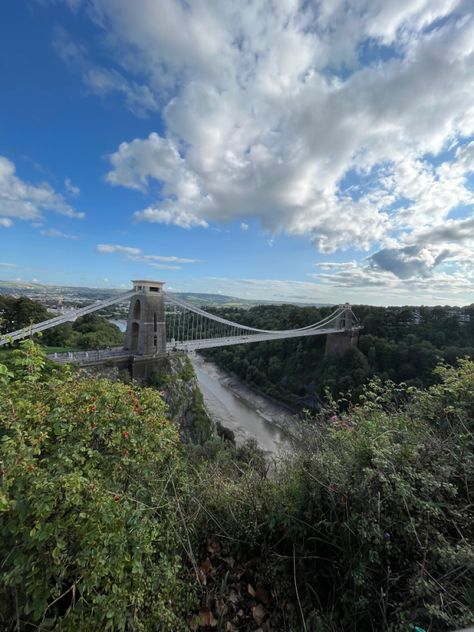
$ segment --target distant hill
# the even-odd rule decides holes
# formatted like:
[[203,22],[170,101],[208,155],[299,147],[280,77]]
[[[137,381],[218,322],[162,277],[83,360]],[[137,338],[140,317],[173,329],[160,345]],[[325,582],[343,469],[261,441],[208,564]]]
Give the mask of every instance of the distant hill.
[[0,281],[0,294],[6,294],[18,296],[23,296],[34,299],[39,299],[49,297],[62,297],[70,301],[76,299],[82,303],[88,299],[97,300],[108,298],[116,294],[127,291],[123,289],[99,288],[91,288],[79,286],[61,286],[32,283],[5,281]]
[[[71,303],[76,301],[82,304],[88,300],[101,300],[129,290],[123,289],[99,288],[91,288],[79,286],[61,286],[32,283],[5,281],[0,281],[0,294],[7,294],[41,300],[47,298],[61,297]],[[199,306],[244,307],[249,308],[253,306],[265,304],[292,304],[304,306],[322,306],[326,303],[308,303],[289,301],[252,300],[219,294],[205,293],[179,292],[173,293],[183,300]]]
[[267,304],[279,305],[286,304],[292,304],[304,306],[322,306],[328,304],[318,303],[306,303],[290,301],[253,300],[234,297],[229,295],[201,293],[191,293],[182,292],[174,294],[183,300],[192,304],[199,305],[203,305],[229,307],[250,307],[258,305]]

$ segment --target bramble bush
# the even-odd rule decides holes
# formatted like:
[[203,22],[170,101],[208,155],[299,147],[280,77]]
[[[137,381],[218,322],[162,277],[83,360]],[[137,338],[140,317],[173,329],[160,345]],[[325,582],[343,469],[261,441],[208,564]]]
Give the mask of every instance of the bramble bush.
[[13,373],[4,368],[0,370],[1,481],[0,502],[0,629],[29,629],[27,625],[37,625],[38,629],[85,630],[185,630],[184,616],[193,606],[194,592],[185,582],[187,570],[183,569],[182,542],[185,536],[182,522],[176,509],[179,498],[187,498],[187,484],[176,427],[164,418],[164,405],[158,394],[152,390],[99,379],[79,379],[68,370],[59,372],[46,366],[38,347],[27,341],[16,354]]

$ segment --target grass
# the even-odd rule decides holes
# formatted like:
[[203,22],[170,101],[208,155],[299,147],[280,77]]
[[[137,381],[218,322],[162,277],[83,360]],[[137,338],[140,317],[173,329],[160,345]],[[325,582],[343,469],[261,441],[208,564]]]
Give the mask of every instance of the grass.
[[48,354],[55,353],[62,353],[79,351],[81,350],[77,347],[70,347],[50,346],[43,346],[44,351]]
[[[81,350],[77,347],[71,347],[49,346],[43,346],[42,348],[46,354],[61,353],[72,352]],[[12,354],[17,349],[6,346],[4,347],[0,347],[0,363],[8,363],[12,358]]]

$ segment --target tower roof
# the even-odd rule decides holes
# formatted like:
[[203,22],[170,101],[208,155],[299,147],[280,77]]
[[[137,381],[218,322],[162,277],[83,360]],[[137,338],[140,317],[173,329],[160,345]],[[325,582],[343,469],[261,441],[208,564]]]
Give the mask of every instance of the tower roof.
[[138,284],[146,286],[154,286],[156,285],[161,286],[165,284],[165,282],[163,281],[143,280],[131,280],[134,285]]
[[158,293],[163,294],[163,287],[165,283],[164,281],[140,280],[133,280],[132,282],[135,290],[140,292],[151,293]]

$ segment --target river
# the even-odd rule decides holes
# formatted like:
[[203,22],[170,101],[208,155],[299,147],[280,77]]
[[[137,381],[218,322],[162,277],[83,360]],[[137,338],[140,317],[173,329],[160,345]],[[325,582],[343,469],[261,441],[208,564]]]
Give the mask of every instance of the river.
[[236,444],[240,445],[249,439],[255,439],[259,447],[269,455],[278,455],[292,450],[291,438],[280,428],[294,424],[294,417],[290,412],[271,401],[257,394],[210,362],[195,354],[191,354],[191,359],[208,414],[214,421],[219,422],[234,433]]
[[127,321],[122,319],[108,319],[108,322],[118,327],[123,334],[126,330],[127,326]]
[[[255,439],[259,447],[269,455],[278,455],[279,453],[291,451],[291,439],[281,428],[289,427],[296,423],[294,416],[284,408],[257,394],[243,384],[220,369],[213,363],[205,361],[202,357],[191,353],[191,359],[203,397],[206,409],[211,418],[233,432],[236,444],[240,445],[249,439]],[[109,318],[110,323],[117,325],[122,332],[126,331],[127,321]]]

